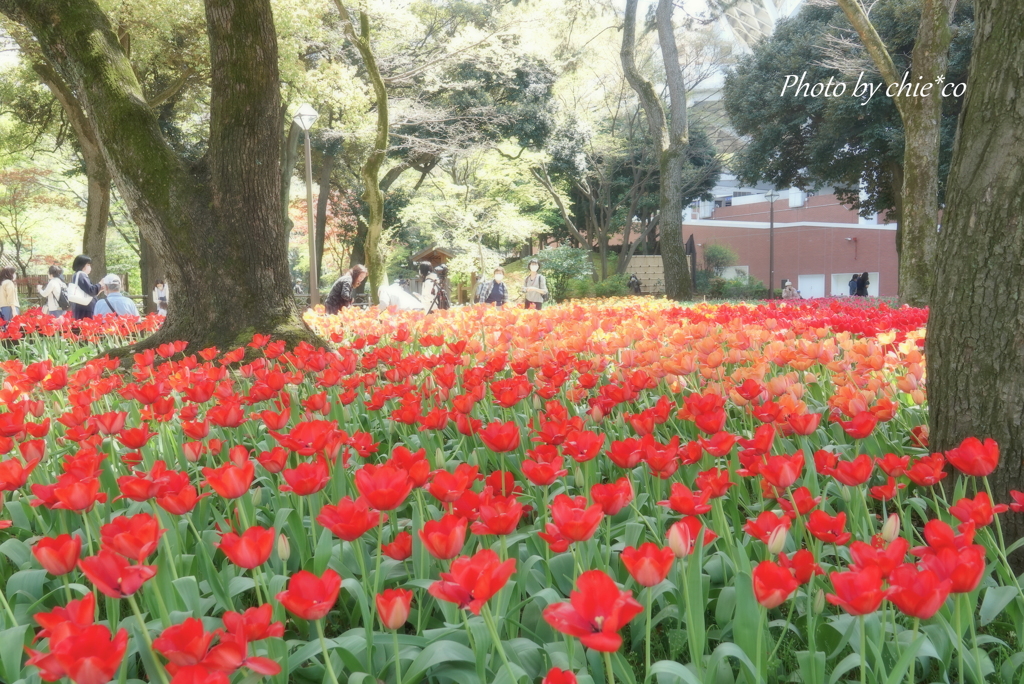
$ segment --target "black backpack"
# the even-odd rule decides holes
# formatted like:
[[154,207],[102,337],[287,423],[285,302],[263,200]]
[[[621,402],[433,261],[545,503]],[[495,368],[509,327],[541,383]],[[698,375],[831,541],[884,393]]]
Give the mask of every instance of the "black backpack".
[[70,310],[70,303],[68,299],[67,292],[67,285],[62,283],[59,293],[57,297],[57,303],[60,308],[65,311]]

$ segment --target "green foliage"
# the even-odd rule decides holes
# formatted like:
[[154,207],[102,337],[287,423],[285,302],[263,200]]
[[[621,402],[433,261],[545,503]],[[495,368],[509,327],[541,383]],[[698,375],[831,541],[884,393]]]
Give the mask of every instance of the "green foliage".
[[735,250],[728,245],[711,243],[713,244],[705,244],[703,248],[703,255],[704,269],[711,272],[716,276],[720,276],[724,269],[737,263],[738,256]]
[[557,302],[571,297],[572,288],[584,284],[593,285],[592,275],[593,271],[592,255],[588,250],[574,248],[567,245],[563,245],[556,248],[543,250],[537,257],[541,263],[541,271],[545,276],[548,289],[552,299]]
[[[862,107],[862,99],[851,96],[859,68],[850,76],[820,64],[831,39],[853,32],[839,5],[805,4],[797,15],[778,23],[772,36],[755,47],[726,78],[722,102],[738,134],[750,137],[750,142],[732,160],[732,168],[744,183],[768,182],[778,187],[793,186],[809,190],[824,186],[836,186],[841,201],[868,214],[895,209],[902,175],[903,143],[902,123],[893,101],[880,90]],[[871,18],[900,72],[908,69],[920,15],[920,3],[906,0],[881,0],[872,7]],[[957,4],[946,82],[966,83],[973,32],[973,7],[969,2]],[[943,193],[962,98],[944,97],[940,159],[940,198]],[[828,82],[830,78],[848,83],[843,97],[795,97],[791,87],[784,98],[779,96],[787,74],[802,75],[806,83]],[[862,80],[881,83],[881,77],[872,69],[865,72]],[[861,178],[866,180],[868,198],[862,202],[859,198]]]

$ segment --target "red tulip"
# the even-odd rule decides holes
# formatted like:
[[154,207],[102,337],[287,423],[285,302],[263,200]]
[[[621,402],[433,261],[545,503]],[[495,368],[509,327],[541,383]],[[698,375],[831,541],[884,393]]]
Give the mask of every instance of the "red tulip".
[[951,580],[950,593],[969,593],[975,590],[986,572],[985,546],[969,544],[959,549],[952,546],[945,546],[931,551],[922,555],[920,563],[923,567],[934,572],[940,580]]
[[686,516],[672,525],[666,533],[668,545],[673,551],[677,558],[682,558],[692,553],[695,541],[702,535],[704,547],[717,539],[717,534],[709,529],[703,527],[703,523],[697,516]]
[[425,522],[423,528],[418,534],[427,551],[436,558],[443,560],[454,558],[461,551],[465,541],[465,537],[468,521],[464,518],[451,514],[447,514],[439,521],[430,520]]
[[1017,513],[1024,512],[1024,493],[1012,489],[1009,493],[1013,501],[1009,506],[1010,510]]
[[336,602],[341,584],[341,577],[333,570],[327,569],[321,577],[302,569],[290,577],[287,590],[277,594],[276,598],[287,610],[301,619],[310,620],[321,619],[327,615]]
[[210,495],[210,493],[205,493],[199,496],[195,487],[189,484],[174,492],[167,493],[156,498],[157,505],[173,515],[183,515],[193,510],[198,500]]
[[406,471],[413,483],[414,488],[423,487],[430,475],[430,466],[426,456],[426,451],[423,447],[416,452],[412,452],[404,446],[398,445],[393,448],[391,462]]
[[596,504],[588,507],[586,498],[581,496],[571,498],[565,494],[559,494],[554,499],[550,507],[553,522],[562,536],[572,542],[585,541],[591,538],[599,526],[604,515],[600,505]]
[[847,486],[856,487],[864,483],[870,478],[873,467],[873,463],[870,457],[862,453],[852,461],[839,461],[836,465],[834,471],[830,473],[834,479]]
[[[809,489],[805,487],[799,487],[791,493],[789,497],[780,497],[778,500],[779,505],[786,511],[787,516],[794,518],[798,515],[805,515],[817,506],[821,501],[821,497],[813,497]],[[793,506],[795,502],[796,510]]]
[[959,446],[946,452],[945,456],[949,463],[965,474],[980,477],[985,477],[994,471],[999,461],[999,446],[992,438],[986,438],[983,443],[975,437],[967,437]]
[[169,666],[168,670],[173,672],[175,668],[196,665],[202,662],[215,635],[211,632],[206,632],[202,620],[195,618],[187,618],[184,622],[164,629],[160,636],[153,640],[153,648],[167,659],[174,668]]
[[804,456],[801,449],[791,455],[768,456],[758,470],[759,474],[772,485],[779,489],[785,489],[794,484],[799,477],[804,467]]
[[251,526],[240,536],[232,532],[222,533],[220,541],[217,546],[233,564],[246,569],[252,569],[265,563],[270,557],[276,537],[273,527],[269,529],[257,526]]
[[392,510],[401,506],[413,488],[413,483],[406,471],[400,468],[387,464],[380,466],[368,464],[360,468],[355,475],[355,484],[357,489],[367,500],[372,507],[380,511]]
[[889,582],[892,589],[888,599],[906,615],[922,619],[929,619],[942,607],[952,587],[952,582],[948,579],[942,580],[931,570],[919,570],[914,564],[902,564],[890,574]]
[[495,421],[480,429],[478,433],[481,440],[488,449],[497,453],[514,452],[520,445],[520,433],[519,428],[514,421],[505,422]]
[[813,576],[825,574],[819,565],[815,562],[813,554],[808,549],[799,549],[790,560],[785,553],[779,553],[779,565],[784,568],[792,572],[798,583],[802,585],[808,583]]
[[474,482],[479,476],[479,468],[465,463],[460,463],[453,472],[442,470],[435,471],[432,475],[428,490],[437,500],[443,503],[451,503],[459,499],[462,495]]
[[753,590],[756,600],[762,605],[769,609],[776,608],[787,600],[796,590],[800,584],[791,571],[771,561],[763,561],[756,566],[752,573]]
[[876,567],[883,578],[888,578],[892,571],[903,563],[909,549],[909,541],[899,536],[884,548],[858,541],[853,542],[850,546],[850,551],[852,560],[851,569],[856,570],[863,570],[869,567]]
[[397,630],[405,624],[409,617],[413,592],[408,590],[400,589],[387,589],[375,597],[376,606],[379,618],[386,629]]
[[955,517],[965,523],[972,522],[976,527],[985,527],[993,522],[995,514],[1007,511],[1009,507],[1003,503],[994,507],[987,492],[981,491],[973,499],[963,498],[950,508],[950,513]]
[[412,537],[410,533],[406,531],[402,531],[397,534],[394,540],[390,543],[382,545],[382,552],[391,559],[398,561],[404,561],[412,555]]
[[632,592],[620,590],[613,580],[601,570],[589,570],[580,575],[577,581],[578,589],[571,592],[569,601],[550,605],[543,610],[543,617],[555,630],[579,638],[584,646],[602,652],[615,652],[621,647],[622,639],[618,631],[644,609],[632,596]]
[[203,665],[195,665],[181,668],[176,671],[169,684],[230,684],[230,680],[227,674],[223,672],[209,669]]
[[487,487],[480,499],[479,508],[480,520],[472,524],[472,533],[479,535],[507,535],[514,532],[520,521],[524,508],[515,495],[503,496],[493,495],[491,487]]
[[600,505],[604,514],[612,516],[618,513],[633,500],[634,496],[631,480],[626,477],[620,477],[616,482],[608,484],[594,484],[591,488],[591,498],[596,504]]
[[354,501],[347,495],[339,501],[337,505],[328,504],[322,507],[316,521],[342,540],[351,542],[357,539],[380,523],[382,514],[386,522],[387,516],[375,510],[371,510],[365,497],[360,497]]
[[805,413],[801,414],[791,413],[786,418],[788,424],[793,430],[795,434],[806,436],[813,434],[818,428],[822,415],[817,413]]
[[622,552],[620,557],[627,570],[636,582],[642,586],[647,587],[655,586],[666,579],[675,559],[674,551],[668,547],[662,548],[651,542],[646,542],[638,548],[626,547]]
[[755,519],[748,520],[743,526],[743,530],[751,536],[767,544],[773,532],[779,527],[789,530],[790,524],[790,519],[785,516],[780,516],[771,511],[764,511]]
[[543,679],[541,684],[578,684],[578,681],[574,673],[570,670],[562,670],[556,667],[552,667],[548,672]]
[[829,575],[836,593],[825,595],[828,602],[839,606],[852,615],[867,615],[877,610],[889,591],[882,589],[882,575],[878,567],[869,567],[860,571],[834,572]]
[[922,457],[916,460],[907,471],[906,475],[914,483],[921,486],[932,486],[944,478],[949,474],[944,470],[947,459],[940,453],[934,453],[929,456]]
[[139,450],[149,442],[152,437],[156,436],[157,433],[150,431],[147,423],[140,427],[121,430],[115,439],[130,450]]
[[284,492],[290,491],[300,496],[307,496],[323,490],[330,481],[330,474],[326,461],[323,456],[318,456],[315,462],[300,463],[295,469],[283,469],[282,475],[288,484],[280,485],[280,490]]
[[910,456],[905,456],[899,457],[891,453],[887,453],[883,458],[875,458],[875,462],[881,470],[891,477],[896,478],[906,475],[910,462]]
[[165,531],[159,527],[159,521],[146,513],[140,513],[134,516],[118,516],[110,523],[102,526],[100,530],[102,547],[108,549],[140,563],[144,562],[147,557],[156,551],[159,540]]
[[842,427],[844,431],[854,439],[864,439],[871,435],[878,422],[877,417],[869,411],[861,411],[849,421],[838,421]]
[[93,420],[99,430],[100,434],[107,436],[119,433],[124,427],[128,412],[118,411],[95,415],[93,416]]
[[703,449],[710,455],[717,458],[722,458],[728,455],[731,451],[737,439],[735,435],[723,431],[719,431],[712,435],[709,441],[700,436],[699,441]]
[[120,629],[114,637],[106,625],[90,625],[77,634],[64,639],[56,646],[51,645],[51,655],[67,677],[75,684],[106,684],[114,678],[127,649],[128,635],[126,630]]
[[243,638],[247,643],[273,637],[280,638],[284,633],[284,625],[279,622],[272,622],[273,606],[268,603],[257,607],[249,608],[242,613],[228,611],[223,614],[222,619],[228,632]]
[[547,486],[552,484],[560,477],[565,475],[568,471],[562,468],[563,458],[558,452],[557,446],[541,445],[535,449],[526,451],[526,457],[521,462],[520,466],[525,477],[533,484],[539,486]]
[[101,549],[97,555],[81,559],[78,563],[79,567],[93,585],[106,596],[119,599],[124,598],[137,592],[147,580],[156,575],[157,566],[131,565],[121,556],[106,549]]
[[707,503],[710,498],[708,494],[701,492],[695,493],[683,483],[675,482],[671,485],[669,500],[656,502],[660,505],[670,507],[673,511],[685,515],[699,515],[709,512],[712,507]]
[[845,531],[846,516],[843,511],[834,516],[830,516],[822,510],[814,510],[810,515],[806,524],[806,528],[813,536],[821,541],[838,545],[844,545],[851,539],[851,534]]
[[287,463],[289,454],[287,450],[279,446],[273,448],[269,451],[263,451],[255,458],[268,472],[277,474],[282,471]]
[[712,498],[718,498],[724,496],[727,492],[735,483],[731,482],[728,470],[712,468],[707,470],[700,472],[695,479],[695,483],[698,488],[706,493]]
[[485,603],[502,589],[515,570],[516,559],[510,559],[502,563],[495,552],[489,549],[483,549],[471,557],[463,556],[452,561],[450,572],[442,572],[439,580],[430,585],[428,592],[436,598],[457,604],[460,609],[468,609],[476,615],[479,615]]
[[217,494],[226,499],[234,499],[240,497],[248,492],[254,475],[254,464],[248,460],[244,465],[240,466],[229,463],[217,468],[203,467],[203,473],[206,478],[206,482]]
[[597,456],[604,444],[606,438],[606,434],[583,430],[573,430],[567,434],[562,444],[563,452],[577,462],[585,462],[591,460]]
[[72,571],[76,566],[79,559],[82,546],[82,541],[80,537],[63,534],[54,538],[44,537],[38,540],[32,547],[32,553],[47,572],[56,576],[62,576]]
[[23,466],[21,462],[16,458],[13,458],[0,462],[0,492],[17,490],[24,486],[27,482],[28,477],[39,461],[29,461]]

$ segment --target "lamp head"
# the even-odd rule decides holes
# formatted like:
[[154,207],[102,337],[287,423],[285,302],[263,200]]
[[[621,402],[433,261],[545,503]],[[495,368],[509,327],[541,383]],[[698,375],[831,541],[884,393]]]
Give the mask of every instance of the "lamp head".
[[300,106],[293,117],[293,121],[304,131],[309,131],[313,124],[318,118],[318,113],[307,103]]

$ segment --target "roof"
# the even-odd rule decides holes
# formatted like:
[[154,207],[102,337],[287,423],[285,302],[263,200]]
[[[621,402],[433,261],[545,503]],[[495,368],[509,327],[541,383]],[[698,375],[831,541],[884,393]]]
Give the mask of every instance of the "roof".
[[455,256],[455,250],[432,246],[416,254],[411,257],[413,262],[424,261],[447,261]]

